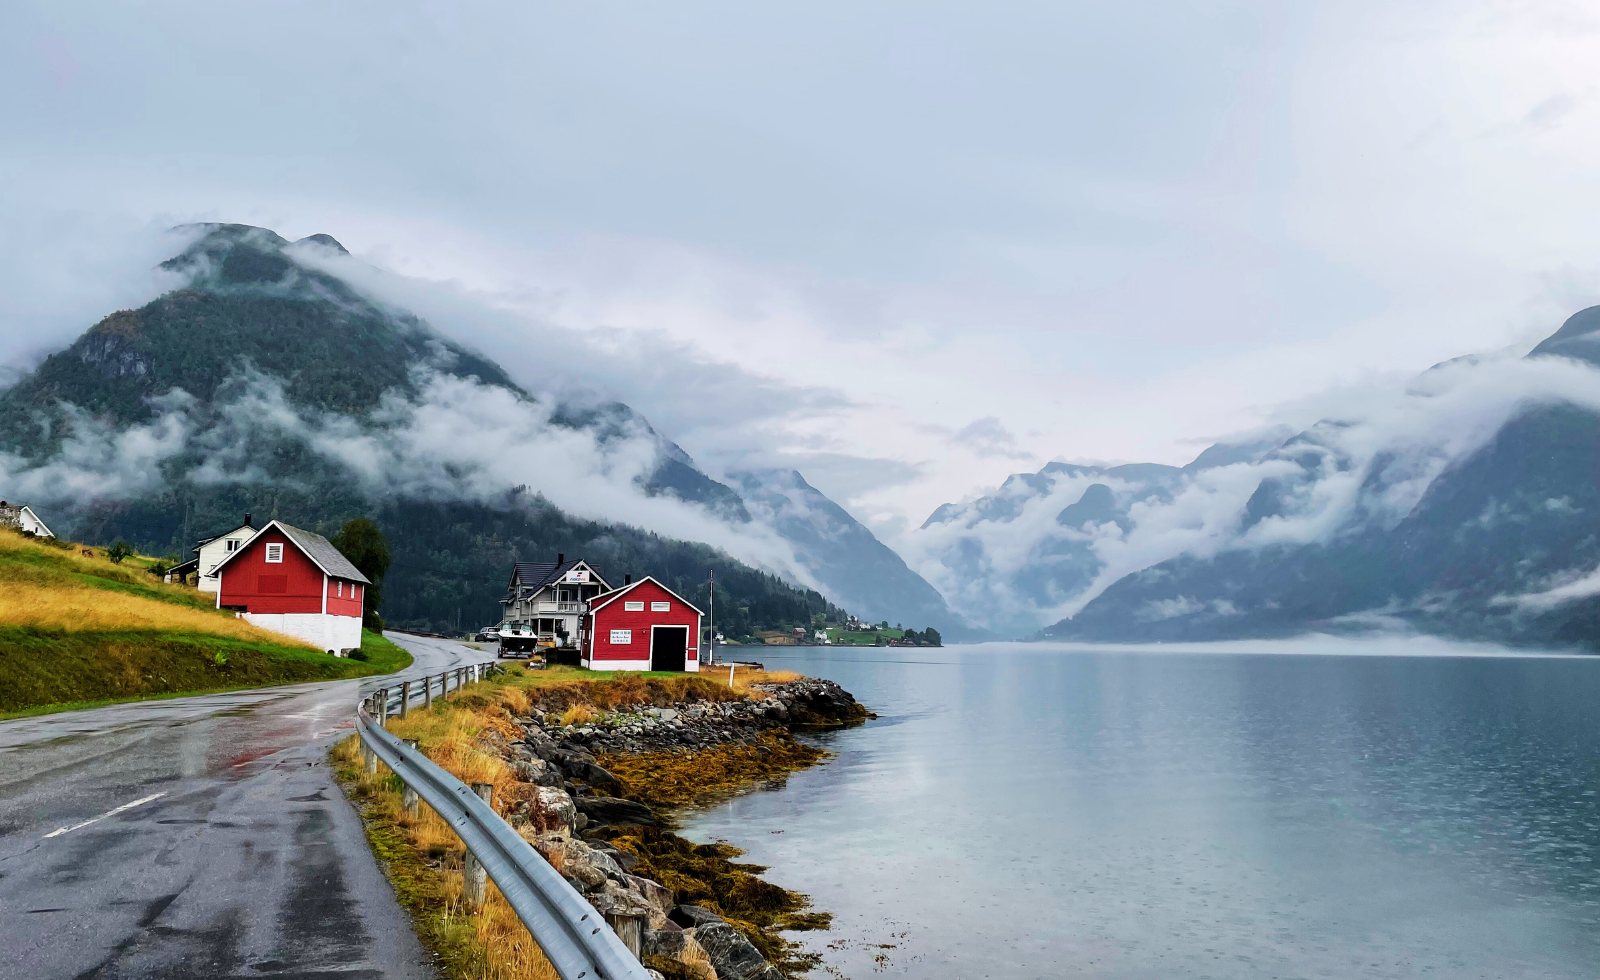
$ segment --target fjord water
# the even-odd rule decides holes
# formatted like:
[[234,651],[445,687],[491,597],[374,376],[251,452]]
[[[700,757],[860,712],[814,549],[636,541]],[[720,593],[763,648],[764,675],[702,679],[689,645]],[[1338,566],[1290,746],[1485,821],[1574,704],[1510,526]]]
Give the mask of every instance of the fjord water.
[[687,833],[737,843],[779,883],[808,893],[835,917],[833,930],[805,939],[825,960],[819,977],[1520,977],[1600,977],[1600,658],[1108,652],[1022,644],[941,649],[802,649],[761,656],[771,669],[794,669],[837,680],[882,716],[862,727],[823,737],[837,757],[825,765],[696,816]]

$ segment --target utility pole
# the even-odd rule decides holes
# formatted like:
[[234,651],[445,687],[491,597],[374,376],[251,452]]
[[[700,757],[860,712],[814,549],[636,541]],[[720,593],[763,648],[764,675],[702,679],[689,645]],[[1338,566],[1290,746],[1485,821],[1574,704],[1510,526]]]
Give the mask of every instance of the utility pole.
[[707,643],[708,655],[707,664],[716,664],[716,652],[715,645],[716,641],[715,618],[715,593],[714,568],[710,572],[709,585],[710,589],[709,618],[710,622]]

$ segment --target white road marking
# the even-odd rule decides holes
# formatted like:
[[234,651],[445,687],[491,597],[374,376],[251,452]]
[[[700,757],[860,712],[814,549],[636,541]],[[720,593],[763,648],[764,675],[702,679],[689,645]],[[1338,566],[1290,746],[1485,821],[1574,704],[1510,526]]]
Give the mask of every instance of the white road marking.
[[159,792],[116,807],[100,815],[70,826],[64,826],[45,835],[43,839],[48,839],[80,829],[136,807],[146,804],[166,795],[166,792]]

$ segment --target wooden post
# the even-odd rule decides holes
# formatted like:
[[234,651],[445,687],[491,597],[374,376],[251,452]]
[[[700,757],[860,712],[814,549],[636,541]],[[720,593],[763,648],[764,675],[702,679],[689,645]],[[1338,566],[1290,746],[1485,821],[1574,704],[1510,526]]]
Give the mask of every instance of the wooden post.
[[410,698],[411,681],[407,680],[402,682],[401,689],[401,697],[399,711],[399,715],[402,719],[407,717]]
[[[469,909],[475,912],[481,909],[487,897],[487,871],[468,849],[466,856],[463,898]],[[489,783],[473,783],[471,788],[484,802],[492,806],[493,786]]]
[[378,705],[377,716],[380,727],[386,727],[388,716],[388,709],[389,693],[388,688],[382,688],[377,693],[377,701]]
[[[402,799],[404,811],[408,817],[415,819],[420,816],[420,805],[419,798],[416,792],[409,784],[403,783]],[[413,739],[404,739],[403,742],[410,752],[419,752],[418,740]]]
[[425,710],[431,708],[432,698],[432,677],[425,676],[422,680]]
[[363,740],[362,749],[365,772],[370,775],[376,774],[378,761],[377,756]]

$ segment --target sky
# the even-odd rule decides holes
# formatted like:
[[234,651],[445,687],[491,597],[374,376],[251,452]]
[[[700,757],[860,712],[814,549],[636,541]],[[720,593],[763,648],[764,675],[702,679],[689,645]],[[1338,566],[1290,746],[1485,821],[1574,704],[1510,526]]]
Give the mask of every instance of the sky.
[[16,371],[115,308],[154,295],[161,229],[184,220],[232,220],[268,226],[291,238],[325,231],[384,274],[417,280],[418,304],[443,331],[499,357],[519,379],[589,387],[632,404],[711,469],[792,465],[894,544],[941,502],[970,497],[1051,459],[1184,462],[1214,439],[1279,421],[1304,422],[1455,355],[1530,346],[1577,309],[1600,302],[1600,242],[1589,227],[1600,203],[1600,16],[1590,4],[1557,2],[1091,3],[345,3],[22,3],[0,13],[0,365]]

